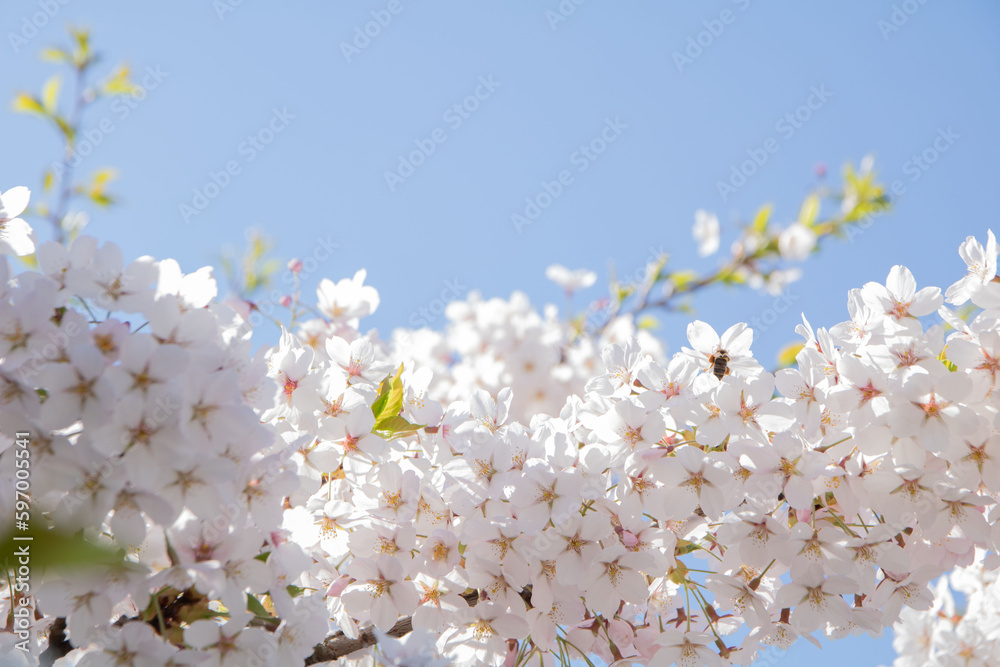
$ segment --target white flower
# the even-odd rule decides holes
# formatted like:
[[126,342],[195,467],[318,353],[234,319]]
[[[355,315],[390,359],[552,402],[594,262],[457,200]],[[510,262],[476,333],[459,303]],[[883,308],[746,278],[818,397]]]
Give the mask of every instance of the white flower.
[[968,236],[965,242],[960,245],[959,252],[967,267],[967,275],[950,286],[945,295],[946,299],[949,303],[958,305],[966,302],[978,290],[992,281],[996,277],[997,267],[997,260],[1000,248],[992,230],[988,230],[988,237],[985,249],[973,236]]
[[27,208],[30,192],[25,186],[19,186],[10,189],[0,195],[0,255],[9,254],[20,256],[29,255],[35,251],[36,237],[30,225],[18,216]]
[[350,585],[342,595],[346,609],[353,614],[368,612],[375,627],[384,632],[388,632],[396,623],[400,615],[411,615],[419,601],[413,582],[406,580],[403,567],[397,559],[388,555],[381,555],[377,559],[363,558],[356,558],[348,565],[347,572],[358,581]]
[[343,279],[336,283],[328,279],[323,279],[317,289],[318,309],[332,321],[340,323],[354,320],[374,313],[381,301],[375,288],[363,284],[367,273],[363,269],[358,271],[352,279]]
[[593,378],[587,383],[586,391],[599,393],[605,396],[623,397],[629,395],[640,371],[647,362],[637,339],[631,336],[623,345],[613,343],[606,346],[602,352],[602,359],[606,370],[606,374]]
[[215,648],[216,650],[207,652],[210,658],[206,661],[199,664],[205,667],[233,667],[252,664],[259,656],[273,651],[273,639],[268,631],[258,628],[245,628],[246,618],[230,620],[223,624],[210,620],[195,620],[183,632],[185,643],[197,649]]
[[776,592],[775,604],[781,607],[794,607],[791,617],[792,625],[801,632],[809,632],[825,627],[825,623],[845,624],[849,622],[850,609],[841,595],[856,592],[856,585],[845,577],[837,576],[825,577],[823,567],[818,564],[798,562],[791,569],[791,582],[784,585]]
[[621,544],[612,544],[597,555],[596,559],[579,585],[585,592],[585,598],[588,608],[603,615],[607,619],[612,619],[618,611],[620,603],[624,601],[639,605],[646,602],[648,591],[642,570],[650,570],[651,560],[648,555],[638,552],[628,552]]
[[684,445],[675,450],[674,455],[661,460],[658,478],[664,483],[663,507],[656,510],[653,516],[665,520],[685,520],[700,506],[704,514],[711,519],[719,519],[729,503],[727,497],[732,495],[735,488],[733,475],[723,465],[717,457],[691,445]]
[[663,647],[656,653],[651,664],[662,665],[676,664],[680,667],[720,667],[722,663],[717,652],[709,646],[714,642],[714,637],[710,634],[689,631],[685,633],[672,629],[666,629],[656,643]]
[[550,265],[546,270],[546,277],[561,287],[568,293],[572,293],[578,290],[592,286],[596,281],[597,277],[596,273],[588,270],[582,269],[572,271],[561,265]]
[[114,399],[114,392],[111,384],[104,374],[104,360],[99,349],[91,345],[79,345],[69,350],[69,363],[48,365],[39,375],[39,384],[47,389],[48,395],[41,408],[40,419],[48,427],[54,429],[69,426],[79,419],[86,425],[96,427],[104,424],[110,412]]
[[461,622],[453,629],[445,633],[437,644],[444,647],[443,653],[455,660],[457,664],[477,664],[472,661],[478,660],[488,665],[499,666],[507,652],[507,639],[524,639],[528,634],[528,624],[522,617],[508,612],[501,606],[480,601],[474,608],[462,610]]
[[542,535],[534,539],[531,544],[531,550],[541,559],[554,560],[554,568],[557,581],[565,586],[578,585],[590,566],[602,549],[600,541],[611,534],[611,527],[606,517],[595,513],[589,513],[583,516],[571,516],[566,520],[560,521]]
[[720,242],[720,228],[719,221],[715,214],[702,210],[697,210],[695,216],[695,223],[692,230],[693,237],[698,243],[698,254],[703,257],[714,254],[718,250]]
[[333,363],[340,367],[347,376],[350,383],[376,383],[382,380],[392,370],[392,364],[388,362],[377,360],[374,346],[371,341],[366,338],[359,338],[349,343],[337,336],[332,336],[326,340],[325,348]]
[[217,296],[217,285],[212,273],[212,267],[204,267],[193,273],[184,275],[181,270],[179,264],[174,260],[169,259],[158,262],[157,266],[159,273],[156,289],[156,299],[168,295],[177,296],[185,308],[190,309],[203,308]]
[[791,261],[805,261],[816,246],[817,238],[815,232],[801,224],[795,223],[783,230],[778,236],[778,247],[782,258]]
[[113,243],[108,243],[94,251],[93,259],[94,273],[92,279],[80,285],[80,296],[95,299],[97,308],[110,311],[136,312],[145,309],[153,300],[153,295],[148,289],[157,278],[158,272],[155,262],[150,256],[142,257],[125,266],[120,248]]
[[936,287],[926,287],[917,291],[916,282],[911,272],[905,267],[897,265],[890,270],[885,286],[874,282],[866,283],[862,291],[862,296],[866,304],[876,312],[891,318],[902,325],[907,324],[904,320],[923,316],[934,312],[942,303],[940,289]]
[[890,427],[896,437],[913,436],[929,451],[940,453],[946,451],[953,435],[967,435],[975,429],[976,421],[973,412],[961,403],[972,386],[965,374],[949,373],[942,367],[941,371],[931,374],[920,373],[909,376],[901,388],[897,390],[903,400],[894,402],[888,417]]
[[720,337],[710,325],[697,320],[687,325],[687,338],[694,349],[684,347],[682,351],[696,362],[699,369],[712,374],[725,353],[725,370],[740,377],[749,378],[758,375],[763,369],[753,358],[750,352],[750,346],[753,340],[753,331],[744,322],[733,325]]
[[375,634],[378,640],[379,654],[375,658],[377,667],[448,667],[448,661],[440,656],[435,648],[436,636],[426,629],[419,628],[400,638],[391,637],[376,629]]

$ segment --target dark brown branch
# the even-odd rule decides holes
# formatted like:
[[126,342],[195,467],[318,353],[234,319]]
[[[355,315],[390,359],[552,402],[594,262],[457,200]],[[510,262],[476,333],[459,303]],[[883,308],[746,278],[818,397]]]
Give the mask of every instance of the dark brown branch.
[[[378,641],[372,629],[368,627],[355,639],[348,637],[342,632],[335,633],[316,646],[312,655],[306,659],[305,666],[334,660],[359,650],[375,645]],[[41,655],[41,665],[50,666],[57,659],[66,655],[74,648],[65,635],[65,618],[57,618],[51,627],[49,648]],[[406,617],[399,620],[386,635],[393,637],[403,637],[412,631],[412,617]],[[470,607],[476,605],[480,599],[477,590],[461,594]],[[120,626],[126,622],[140,620],[123,616],[114,624]],[[254,624],[273,630],[272,623],[263,622]]]
[[51,625],[49,631],[49,647],[40,655],[40,665],[43,667],[49,667],[58,659],[68,654],[73,648],[67,638],[65,633],[67,628],[65,618],[59,616]]
[[[354,652],[375,645],[377,640],[372,629],[370,628],[363,631],[357,639],[352,639],[340,632],[333,634],[316,647],[312,655],[304,661],[306,666],[322,662],[335,660]],[[393,637],[400,637],[404,636],[412,631],[412,617],[407,617],[398,621],[386,635]],[[470,606],[475,606],[479,599],[478,591],[467,592],[461,595]]]

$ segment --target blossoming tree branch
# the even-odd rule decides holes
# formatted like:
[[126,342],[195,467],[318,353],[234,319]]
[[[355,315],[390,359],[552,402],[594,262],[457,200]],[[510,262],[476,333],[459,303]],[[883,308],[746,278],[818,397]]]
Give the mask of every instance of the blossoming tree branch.
[[[0,191],[0,512],[8,584],[0,595],[0,650],[22,665],[292,665],[296,664],[421,665],[633,664],[746,665],[801,638],[878,635],[901,619],[912,636],[937,622],[964,623],[935,579],[961,565],[991,583],[1000,533],[994,501],[1000,488],[996,387],[1000,345],[996,239],[969,239],[958,249],[967,271],[945,290],[923,285],[904,267],[848,293],[845,321],[827,327],[797,326],[802,343],[786,354],[790,366],[771,373],[753,356],[753,329],[739,322],[720,333],[699,320],[689,323],[687,346],[669,357],[642,322],[653,311],[684,311],[687,298],[714,284],[779,290],[824,238],[853,233],[887,204],[869,163],[846,171],[843,190],[810,194],[793,224],[778,229],[767,207],[748,223],[717,270],[704,275],[673,269],[659,256],[634,281],[613,281],[608,298],[582,314],[534,309],[522,295],[485,301],[476,294],[448,306],[446,331],[398,329],[385,339],[361,326],[380,302],[365,273],[319,283],[314,307],[295,289],[277,343],[252,349],[258,309],[251,296],[222,300],[210,267],[184,275],[176,261],[145,256],[126,263],[116,245],[80,233],[77,196],[105,205],[66,168],[46,177],[43,192],[57,201],[32,211],[27,187]],[[71,156],[82,115],[62,115],[50,84],[41,97],[21,96],[17,107],[54,122]],[[85,81],[90,54],[86,33],[77,31],[73,49],[48,55],[80,72],[80,110],[96,97]],[[718,253],[720,229],[713,215],[699,211],[694,230],[703,255]],[[548,274],[569,293],[594,282],[595,274],[553,266]],[[19,578],[14,545],[31,543],[31,578]],[[27,210],[52,230],[46,243],[22,216]],[[30,466],[30,495],[19,500],[14,491]],[[949,325],[925,327],[921,318],[937,313]],[[926,642],[908,652],[946,650]]]

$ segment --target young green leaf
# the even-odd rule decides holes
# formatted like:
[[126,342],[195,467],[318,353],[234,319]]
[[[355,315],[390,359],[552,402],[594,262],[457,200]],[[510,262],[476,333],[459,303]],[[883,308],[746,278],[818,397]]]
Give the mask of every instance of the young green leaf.
[[391,416],[378,421],[372,431],[387,440],[391,440],[396,438],[412,436],[426,425],[416,425],[409,422],[404,418],[400,416]]
[[27,113],[45,114],[45,109],[41,103],[34,97],[26,93],[17,93],[12,104],[12,110],[16,112]]
[[270,614],[259,600],[254,595],[247,593],[247,610],[254,614],[258,618],[268,619],[272,618]]
[[799,223],[808,228],[812,227],[819,213],[820,207],[820,197],[815,193],[808,196],[804,201],[799,213]]
[[54,114],[56,110],[61,83],[61,79],[58,75],[54,75],[47,80],[43,87],[41,101],[44,108],[49,114]]
[[771,204],[766,204],[759,209],[752,223],[752,227],[753,231],[759,234],[764,234],[768,224],[773,207]]
[[398,416],[402,410],[403,398],[403,384],[401,380],[401,374],[404,366],[401,364],[392,378],[386,378],[380,385],[379,394],[372,406],[372,410],[376,421],[376,430],[380,421],[392,417]]

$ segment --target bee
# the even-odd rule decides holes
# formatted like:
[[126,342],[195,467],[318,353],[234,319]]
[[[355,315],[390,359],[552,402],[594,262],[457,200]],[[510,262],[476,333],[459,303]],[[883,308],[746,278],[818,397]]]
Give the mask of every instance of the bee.
[[724,376],[729,374],[730,370],[728,366],[729,356],[726,350],[721,350],[721,349],[709,357],[709,362],[712,366],[712,372],[720,381]]

